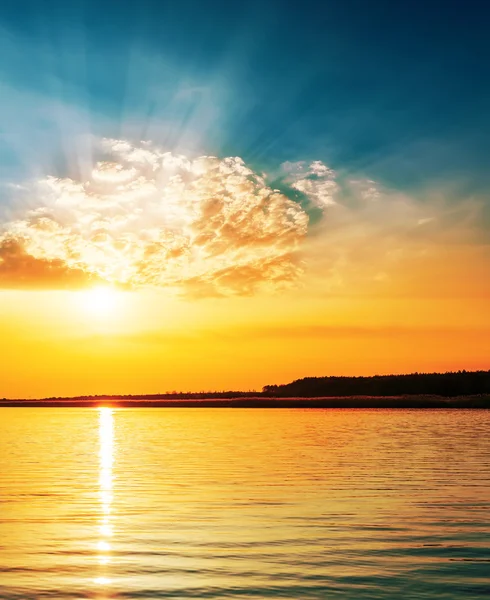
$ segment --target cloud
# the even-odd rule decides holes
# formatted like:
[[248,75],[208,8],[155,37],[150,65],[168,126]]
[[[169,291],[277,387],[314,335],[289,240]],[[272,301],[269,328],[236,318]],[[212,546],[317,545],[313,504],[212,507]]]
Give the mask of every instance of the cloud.
[[193,159],[163,151],[148,144],[133,145],[123,140],[102,140],[104,159],[97,163],[88,181],[47,177],[31,189],[37,204],[18,218],[5,224],[0,244],[4,251],[0,258],[0,270],[8,274],[9,285],[22,284],[29,278],[34,278],[48,287],[70,284],[74,279],[87,280],[96,279],[127,286],[172,286],[182,288],[194,294],[250,294],[260,287],[275,287],[289,284],[299,272],[298,248],[307,233],[308,216],[301,206],[283,194],[268,187],[263,178],[248,168],[239,157],[220,158],[203,156]]
[[304,194],[315,207],[324,209],[331,205],[335,204],[335,196],[339,190],[339,186],[336,180],[336,173],[320,161],[314,161],[309,164],[303,161],[298,162],[289,162],[283,163],[282,167],[285,174],[284,180],[291,185],[292,188]]
[[335,172],[318,161],[309,164],[303,162],[283,164],[284,178],[292,188],[301,191],[313,206],[321,209],[322,217],[310,228],[308,243],[304,249],[303,258],[308,267],[311,285],[316,278],[323,290],[330,294],[348,290],[349,294],[372,292],[434,295],[437,288],[448,295],[472,294],[477,295],[487,294],[488,286],[467,280],[475,273],[483,272],[490,267],[489,247],[482,226],[485,203],[475,198],[454,199],[438,190],[428,190],[417,196],[386,188],[369,179],[347,176]]
[[271,286],[283,286],[294,282],[302,272],[293,255],[286,254],[275,257],[270,257],[259,259],[246,265],[238,265],[227,267],[209,274],[185,280],[185,288],[187,293],[192,296],[210,296],[219,294],[219,290],[238,289],[245,295],[251,295],[256,289],[259,284],[267,284]]
[[56,288],[78,288],[97,281],[96,277],[80,269],[66,267],[65,263],[58,259],[39,259],[27,254],[22,246],[17,240],[4,237],[0,242],[0,288],[31,289],[44,288],[48,286]]
[[[0,229],[0,287],[73,287],[99,281],[134,288],[147,286],[175,288],[192,297],[253,294],[260,290],[272,290],[292,286],[306,269],[312,291],[318,283],[324,293],[355,293],[368,290],[393,294],[396,289],[405,293],[434,293],[434,286],[459,295],[465,271],[479,273],[487,270],[490,262],[484,240],[478,240],[483,203],[473,200],[449,201],[439,192],[416,197],[383,187],[372,180],[335,171],[320,161],[285,162],[275,180],[281,191],[237,157],[202,156],[194,158],[167,152],[149,143],[132,144],[124,140],[103,139],[95,153],[100,158],[86,179],[46,177],[31,187],[22,184],[18,194],[29,195],[28,207]],[[448,249],[456,249],[449,269],[440,269],[450,254]],[[487,287],[471,287],[473,295],[487,295]]]

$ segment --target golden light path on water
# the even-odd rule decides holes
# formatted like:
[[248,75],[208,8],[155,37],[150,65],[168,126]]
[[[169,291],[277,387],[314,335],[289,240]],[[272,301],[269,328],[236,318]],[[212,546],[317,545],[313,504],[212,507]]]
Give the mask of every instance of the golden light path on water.
[[411,410],[186,409],[182,408],[122,409],[106,407],[99,410],[54,408],[0,408],[0,599],[9,600],[207,599],[212,600],[316,599],[389,600],[408,599],[481,600],[488,595],[490,483],[490,410]]
[[114,436],[114,422],[113,409],[102,406],[99,410],[99,486],[100,514],[98,523],[99,533],[99,540],[96,547],[99,565],[99,574],[94,580],[95,584],[101,586],[109,585],[113,582],[108,576],[108,566],[111,561],[111,539],[114,533],[112,508],[113,494]]

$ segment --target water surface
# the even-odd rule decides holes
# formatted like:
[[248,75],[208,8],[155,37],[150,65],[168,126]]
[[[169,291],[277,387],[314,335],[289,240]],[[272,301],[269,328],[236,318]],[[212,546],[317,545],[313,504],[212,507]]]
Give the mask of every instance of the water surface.
[[218,598],[277,599],[329,598],[376,599],[470,599],[490,596],[490,411],[301,410],[297,409],[109,409],[1,408],[0,413],[0,599]]

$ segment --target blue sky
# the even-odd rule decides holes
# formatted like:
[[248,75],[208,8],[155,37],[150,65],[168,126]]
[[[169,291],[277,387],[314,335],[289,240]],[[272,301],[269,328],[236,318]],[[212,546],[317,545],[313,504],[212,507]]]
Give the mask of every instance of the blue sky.
[[490,45],[487,29],[490,12],[484,1],[429,1],[398,2],[383,0],[228,2],[141,0],[137,2],[30,0],[1,2],[0,15],[0,180],[13,182],[48,172],[63,173],[85,168],[90,159],[89,136],[151,140],[170,149],[240,156],[258,169],[275,169],[282,161],[320,160],[340,171],[357,173],[398,189],[414,189],[437,185],[466,193],[486,191],[490,182],[487,165],[490,130]]

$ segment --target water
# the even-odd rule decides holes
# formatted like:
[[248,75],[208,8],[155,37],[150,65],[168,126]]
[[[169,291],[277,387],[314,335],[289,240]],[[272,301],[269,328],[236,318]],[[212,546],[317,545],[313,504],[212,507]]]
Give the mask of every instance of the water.
[[0,409],[0,599],[212,598],[281,599],[335,598],[370,599],[467,599],[489,597],[490,585],[490,411],[289,410],[191,409]]

